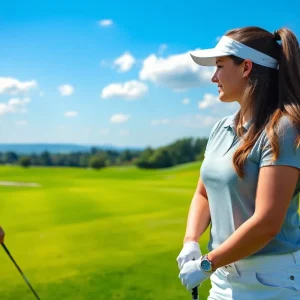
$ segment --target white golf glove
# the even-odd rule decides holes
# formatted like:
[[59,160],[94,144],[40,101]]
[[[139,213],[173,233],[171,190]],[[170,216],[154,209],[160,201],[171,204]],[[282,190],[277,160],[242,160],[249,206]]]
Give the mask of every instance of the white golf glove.
[[191,292],[194,287],[199,286],[207,279],[210,277],[211,273],[207,273],[202,271],[200,267],[200,259],[197,260],[188,262],[184,265],[179,274],[179,278],[188,291]]
[[177,260],[179,270],[181,270],[183,266],[185,263],[194,259],[196,260],[200,258],[202,254],[198,243],[193,241],[188,241],[190,242],[185,242],[183,247],[179,255],[176,260]]

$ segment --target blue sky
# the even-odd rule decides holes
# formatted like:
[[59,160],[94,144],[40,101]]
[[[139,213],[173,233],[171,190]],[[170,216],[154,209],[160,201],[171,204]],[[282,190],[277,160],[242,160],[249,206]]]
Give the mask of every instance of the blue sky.
[[300,37],[300,2],[295,0],[288,1],[289,5],[283,6],[282,1],[251,1],[251,5],[232,0],[227,6],[224,1],[171,1],[167,0],[139,1],[52,1],[18,1],[1,3],[0,15],[0,143],[68,143],[141,147],[165,145],[183,137],[207,137],[214,123],[222,117],[234,113],[239,105],[221,103],[217,97],[217,87],[209,81],[214,68],[205,68],[195,65],[188,54],[200,48],[214,47],[218,39],[229,29],[252,25],[259,26],[271,31],[285,26],[291,29]]

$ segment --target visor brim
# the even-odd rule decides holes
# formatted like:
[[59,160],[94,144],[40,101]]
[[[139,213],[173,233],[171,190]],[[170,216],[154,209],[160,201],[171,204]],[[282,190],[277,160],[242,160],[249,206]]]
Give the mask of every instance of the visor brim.
[[221,51],[214,48],[210,49],[202,50],[197,51],[196,55],[190,54],[194,62],[200,65],[205,66],[215,66],[216,64],[216,58],[218,57],[222,57],[227,56],[230,54]]

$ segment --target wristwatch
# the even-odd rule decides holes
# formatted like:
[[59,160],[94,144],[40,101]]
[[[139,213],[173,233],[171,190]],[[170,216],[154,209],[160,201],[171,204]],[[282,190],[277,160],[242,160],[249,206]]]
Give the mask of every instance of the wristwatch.
[[203,255],[202,257],[201,255],[200,262],[200,266],[201,270],[207,273],[211,273],[213,272],[212,267],[212,262],[209,260],[207,255]]

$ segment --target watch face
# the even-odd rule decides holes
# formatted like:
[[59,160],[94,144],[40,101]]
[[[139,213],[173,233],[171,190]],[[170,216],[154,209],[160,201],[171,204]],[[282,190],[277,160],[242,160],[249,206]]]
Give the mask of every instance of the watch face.
[[211,264],[208,260],[204,260],[201,262],[201,266],[204,271],[209,272],[211,269]]

